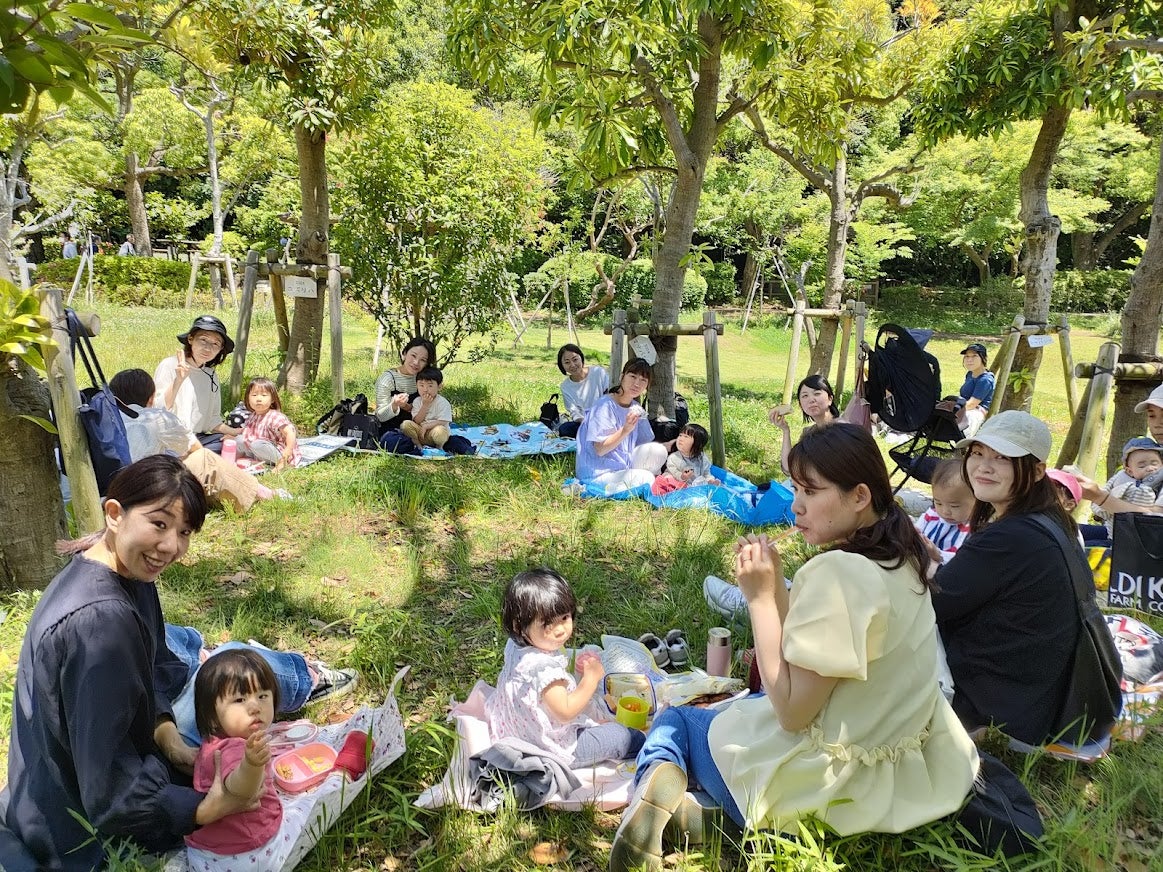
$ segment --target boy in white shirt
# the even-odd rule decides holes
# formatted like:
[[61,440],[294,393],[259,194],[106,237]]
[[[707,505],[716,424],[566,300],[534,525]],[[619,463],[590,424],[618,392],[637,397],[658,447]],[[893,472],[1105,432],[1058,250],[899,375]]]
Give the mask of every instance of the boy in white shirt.
[[442,448],[449,438],[453,414],[450,402],[440,395],[443,379],[441,369],[434,367],[428,367],[420,372],[415,379],[419,396],[413,404],[411,421],[403,421],[399,429],[418,446],[423,445]]

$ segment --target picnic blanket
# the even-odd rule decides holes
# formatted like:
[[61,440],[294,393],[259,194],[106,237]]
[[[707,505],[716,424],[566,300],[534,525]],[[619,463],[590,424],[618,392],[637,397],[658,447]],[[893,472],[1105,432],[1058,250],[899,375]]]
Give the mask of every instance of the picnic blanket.
[[[299,794],[278,793],[285,810],[295,807],[306,810],[306,823],[297,840],[291,846],[275,841],[269,862],[261,867],[248,866],[252,872],[289,872],[296,867],[344,811],[365,788],[373,777],[401,756],[405,750],[404,727],[395,696],[397,686],[410,667],[404,667],[396,673],[382,705],[376,708],[362,708],[345,722],[321,728],[313,741],[322,742],[339,751],[350,731],[359,730],[366,732],[375,742],[367,770],[362,777],[353,781],[341,772],[333,772],[316,787]],[[184,849],[167,854],[163,872],[188,872],[186,853]]]
[[450,432],[466,437],[477,449],[476,456],[491,459],[505,459],[542,454],[551,455],[576,452],[576,440],[560,437],[540,422],[531,422],[518,425],[498,424],[471,426],[454,425]]
[[625,500],[643,499],[657,508],[704,508],[742,524],[753,526],[793,523],[791,508],[793,495],[788,487],[773,480],[766,491],[762,492],[751,482],[716,466],[711,466],[711,474],[723,483],[719,485],[695,485],[661,495],[652,494],[650,484],[608,494],[602,486],[572,478],[566,481],[563,489],[586,498]]
[[[456,749],[444,778],[438,783],[422,792],[415,802],[416,807],[432,809],[450,805],[476,811],[491,811],[488,805],[482,804],[473,778],[471,758],[485,751],[492,745],[484,702],[495,689],[484,681],[478,681],[464,703],[453,702],[448,719],[455,723],[458,739]],[[633,782],[632,766],[625,764],[605,763],[600,765],[570,770],[579,784],[568,795],[557,793],[548,797],[545,806],[576,812],[589,804],[607,812],[622,807],[629,801]]]

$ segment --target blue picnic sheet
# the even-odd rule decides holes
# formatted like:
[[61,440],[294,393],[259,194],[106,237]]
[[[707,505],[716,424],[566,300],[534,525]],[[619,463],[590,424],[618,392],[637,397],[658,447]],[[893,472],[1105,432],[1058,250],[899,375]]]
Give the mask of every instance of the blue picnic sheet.
[[660,496],[653,495],[648,484],[607,495],[603,486],[581,482],[574,477],[565,482],[566,490],[578,483],[581,488],[579,495],[586,498],[625,500],[632,499],[643,499],[657,508],[704,508],[740,523],[752,526],[787,524],[793,523],[791,508],[793,493],[780,482],[772,481],[765,492],[760,492],[753,483],[719,467],[711,466],[711,474],[723,483],[719,485],[694,485]]
[[[452,434],[462,436],[475,446],[477,453],[473,456],[491,459],[507,459],[523,456],[564,454],[576,451],[576,440],[560,437],[540,422],[531,422],[518,425],[504,424],[495,424],[476,426],[466,426],[454,423],[450,429]],[[421,456],[426,459],[444,459],[455,456],[441,449],[423,446]]]

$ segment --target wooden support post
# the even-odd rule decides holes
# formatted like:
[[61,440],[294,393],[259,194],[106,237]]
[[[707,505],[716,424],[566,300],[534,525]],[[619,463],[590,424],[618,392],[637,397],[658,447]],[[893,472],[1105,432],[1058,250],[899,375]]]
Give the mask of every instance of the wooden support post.
[[1055,465],[1060,468],[1073,463],[1077,460],[1086,414],[1092,391],[1092,380],[1087,378],[1079,405],[1075,407],[1070,424]]
[[793,329],[786,373],[783,400],[787,404],[793,404],[792,395],[798,370],[798,361],[800,340],[804,321],[805,305],[798,300],[793,311]]
[[41,312],[53,326],[54,346],[41,346],[48,376],[47,381],[54,409],[63,459],[68,473],[73,511],[78,531],[85,533],[98,531],[104,527],[104,515],[86,435],[79,417],[80,398],[71,356],[68,352],[70,341],[65,320],[61,288],[47,286],[41,294]]
[[718,337],[715,321],[716,317],[714,311],[705,311],[703,317],[707,375],[708,401],[710,421],[710,438],[712,463],[721,468],[725,468],[725,437],[723,427],[722,402],[719,370]]
[[273,272],[269,273],[269,283],[277,330],[278,343],[280,354],[285,357],[289,344],[289,323],[286,304],[283,289],[283,277],[279,274]]
[[[1163,364],[1159,363],[1137,362],[1139,363],[1117,363],[1114,367],[1114,377],[1116,381],[1137,381],[1158,382],[1163,380]],[[1094,378],[1097,373],[1097,364],[1091,363],[1080,363],[1074,366],[1074,374],[1077,378],[1088,379]]]
[[258,251],[250,250],[247,255],[244,273],[241,304],[239,310],[239,320],[237,328],[235,349],[232,356],[232,364],[229,388],[229,400],[235,404],[241,397],[242,383],[245,373],[245,366],[253,308],[254,295],[258,277]]
[[17,265],[19,277],[19,282],[20,286],[23,290],[27,290],[31,288],[31,281],[30,266],[26,259],[22,256],[17,258]]
[[1023,336],[1024,315],[1018,314],[1015,318],[1009,332],[1005,337],[999,350],[997,361],[996,382],[995,393],[990,406],[991,412],[995,413],[1002,410],[1004,397],[1017,348]]
[[853,316],[854,300],[848,300],[845,306],[845,310],[840,319],[841,333],[841,341],[839,357],[836,372],[836,381],[834,387],[835,396],[840,397],[843,392],[848,361],[853,323]]
[[1070,325],[1066,314],[1061,314],[1057,330],[1062,360],[1068,406],[1072,417],[1077,409],[1076,388],[1070,338]]
[[190,261],[190,274],[185,305],[185,310],[190,310],[193,305],[195,289],[200,263],[200,255],[196,252],[191,254]]
[[611,385],[617,385],[620,381],[625,353],[625,332],[627,316],[626,310],[619,309],[614,311],[614,317],[611,335],[610,378]]
[[231,298],[232,305],[237,307],[239,303],[232,262],[234,258],[228,253],[224,253],[224,258],[225,272],[227,284]]
[[338,403],[344,399],[343,354],[340,259],[338,254],[328,253],[328,276],[327,281],[331,351],[331,377],[334,402]]
[[1091,385],[1091,393],[1087,407],[1079,448],[1077,465],[1087,477],[1096,478],[1098,457],[1104,449],[1103,438],[1113,379],[1112,371],[1117,360],[1120,347],[1118,343],[1108,342],[1101,345],[1096,365],[1098,371]]

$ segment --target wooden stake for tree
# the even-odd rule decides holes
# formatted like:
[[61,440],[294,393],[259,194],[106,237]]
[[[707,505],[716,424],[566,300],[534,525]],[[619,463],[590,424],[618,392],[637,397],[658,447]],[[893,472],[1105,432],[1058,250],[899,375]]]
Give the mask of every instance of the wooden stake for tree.
[[1070,326],[1066,314],[1061,314],[1057,330],[1059,339],[1068,405],[1072,416],[1077,409],[1076,392],[1076,386],[1070,338]]
[[238,306],[238,297],[232,263],[233,257],[228,253],[223,254],[227,284],[233,306]]
[[718,467],[725,468],[725,436],[723,428],[722,402],[719,369],[718,342],[718,331],[716,325],[716,317],[714,311],[705,311],[703,318],[703,330],[706,359],[711,451],[712,461]]
[[244,274],[236,344],[232,357],[232,367],[229,386],[229,399],[233,402],[237,402],[241,395],[253,308],[254,295],[258,277],[258,251],[250,250],[247,256]]
[[997,359],[996,382],[995,393],[990,406],[991,410],[1001,410],[1004,397],[1018,346],[1023,336],[1024,314],[1018,314],[1015,318],[1009,332],[1004,338]]
[[794,389],[795,379],[798,368],[799,345],[805,317],[805,307],[802,301],[797,301],[794,308],[793,321],[793,328],[784,389],[784,403],[792,404],[791,394]]
[[610,378],[612,386],[619,383],[625,355],[625,333],[627,322],[627,310],[615,309],[611,337]]
[[41,311],[53,326],[54,346],[40,346],[48,374],[47,381],[54,408],[63,459],[68,473],[73,509],[78,529],[83,532],[93,532],[104,528],[104,515],[86,435],[79,417],[80,397],[70,353],[70,339],[67,331],[61,289],[47,286],[41,294]]
[[1063,443],[1055,465],[1059,468],[1075,463],[1078,455],[1081,438],[1092,391],[1093,381],[1087,378],[1080,403],[1076,406],[1071,418],[1071,422]]
[[1091,386],[1091,393],[1087,407],[1081,438],[1077,464],[1085,475],[1092,479],[1096,477],[1097,462],[1100,452],[1104,450],[1103,438],[1113,379],[1113,372],[1120,349],[1119,343],[1108,342],[1101,345],[1096,365],[1096,373]]
[[331,343],[331,377],[334,402],[338,403],[344,399],[342,323],[340,258],[338,254],[329,253],[327,257],[328,269],[327,287],[328,291],[330,337]]
[[839,357],[836,373],[836,382],[834,386],[835,396],[840,397],[843,392],[848,361],[853,324],[853,316],[854,300],[849,300],[845,305],[845,310],[840,319],[841,331],[841,341]]
[[281,356],[285,358],[289,345],[290,330],[286,304],[283,288],[283,277],[272,271],[269,275],[269,283],[277,328],[278,345]]
[[185,305],[185,310],[190,310],[193,305],[195,289],[201,257],[199,253],[193,252],[190,257],[190,274]]

